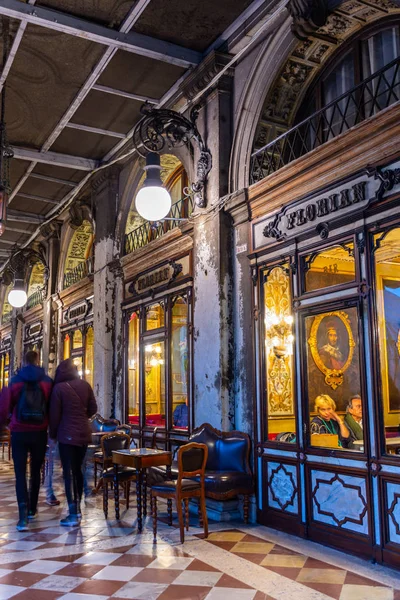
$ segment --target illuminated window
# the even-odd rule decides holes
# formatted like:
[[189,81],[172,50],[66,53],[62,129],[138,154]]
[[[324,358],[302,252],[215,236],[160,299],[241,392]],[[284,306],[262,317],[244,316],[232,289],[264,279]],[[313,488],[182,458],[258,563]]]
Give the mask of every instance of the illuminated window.
[[165,362],[165,343],[162,341],[151,344],[146,344],[144,351],[145,389],[145,420],[147,425],[152,425],[165,426],[165,403],[166,385],[165,377],[166,373]]
[[87,382],[93,387],[94,381],[93,377],[94,375],[94,334],[93,327],[89,327],[86,333],[85,340],[85,362],[84,377]]
[[399,457],[396,451],[397,447],[394,443],[399,436],[400,410],[400,322],[399,318],[400,312],[400,228],[396,228],[386,234],[378,234],[374,236],[375,248],[374,256],[375,268],[375,286],[380,366],[381,391],[382,399],[386,446],[387,452]]
[[67,333],[64,337],[63,352],[63,356],[64,360],[69,358],[70,356],[71,349],[70,348],[70,337]]
[[149,306],[146,309],[146,330],[151,330],[160,328],[164,327],[165,321],[164,306],[160,303]]
[[303,262],[304,266],[303,271],[305,273],[304,280],[304,291],[309,292],[331,286],[349,283],[355,280],[354,244],[352,243],[335,246],[306,256]]
[[293,373],[293,317],[291,313],[291,299],[289,269],[289,265],[281,265],[265,271],[263,290],[264,359],[265,363],[265,389],[268,426],[268,439],[287,443],[296,441],[295,405]]
[[129,423],[138,424],[140,411],[139,402],[139,323],[140,321],[138,312],[133,312],[129,318],[128,329],[128,407]]
[[188,428],[188,357],[188,309],[186,299],[181,296],[173,300],[172,313],[171,344],[172,394],[172,423],[174,427],[185,429]]
[[359,320],[358,310],[355,306],[344,309],[340,308],[307,316],[305,320],[305,329],[307,344],[306,380],[309,412],[311,445],[315,446],[339,449],[341,448],[359,450],[363,450],[363,432],[355,444],[351,431],[363,427],[362,417],[363,407],[361,388],[359,352],[360,347],[358,330]]
[[81,330],[77,329],[73,332],[72,337],[72,349],[79,349],[83,347],[83,335]]

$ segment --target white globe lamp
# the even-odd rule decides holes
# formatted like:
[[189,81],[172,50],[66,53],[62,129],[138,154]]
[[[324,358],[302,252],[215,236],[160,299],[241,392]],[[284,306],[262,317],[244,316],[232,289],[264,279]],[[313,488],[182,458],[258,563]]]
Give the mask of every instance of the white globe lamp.
[[144,168],[146,172],[146,178],[136,197],[135,203],[137,212],[145,219],[149,221],[159,221],[166,217],[170,210],[172,204],[171,197],[168,191],[163,187],[160,175],[161,168],[160,163],[160,157],[157,153],[151,152],[146,156],[146,165]]
[[24,281],[21,279],[15,279],[14,285],[13,289],[9,291],[8,297],[8,301],[11,306],[15,308],[21,308],[26,304],[27,300],[27,294],[25,290]]

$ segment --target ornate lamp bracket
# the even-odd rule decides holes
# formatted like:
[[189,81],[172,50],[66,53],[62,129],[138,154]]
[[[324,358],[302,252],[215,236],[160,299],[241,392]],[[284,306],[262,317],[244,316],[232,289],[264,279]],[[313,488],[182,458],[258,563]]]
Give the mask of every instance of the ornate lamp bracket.
[[196,170],[197,180],[185,189],[185,193],[193,196],[196,205],[202,209],[207,205],[204,192],[207,177],[212,167],[212,157],[204,142],[196,124],[200,106],[196,105],[191,110],[189,119],[174,111],[166,109],[158,109],[149,103],[145,103],[141,108],[142,117],[135,127],[133,133],[133,145],[139,154],[144,158],[150,152],[162,153],[165,148],[171,149],[188,145],[191,140],[195,140],[198,145],[200,152]]
[[20,249],[16,248],[11,251],[11,255],[7,266],[2,275],[2,283],[8,285],[14,281],[14,279],[24,279],[29,268],[38,262],[42,262],[45,268],[44,273],[45,287],[47,283],[49,275],[49,271],[45,255],[45,250],[41,245],[37,250],[30,248],[26,248]]

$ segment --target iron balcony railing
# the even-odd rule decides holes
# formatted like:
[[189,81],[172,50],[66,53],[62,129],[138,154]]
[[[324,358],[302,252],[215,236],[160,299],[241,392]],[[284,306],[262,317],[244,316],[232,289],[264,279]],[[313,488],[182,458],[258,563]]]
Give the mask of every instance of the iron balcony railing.
[[400,58],[398,58],[367,78],[358,85],[342,95],[294,127],[252,154],[250,176],[252,184],[261,180],[328,141],[336,137],[362,121],[374,115],[400,100]]
[[65,289],[78,282],[90,275],[93,274],[94,268],[94,257],[90,257],[84,261],[83,261],[70,271],[69,271],[64,274],[63,289]]
[[181,224],[180,219],[184,219],[190,217],[194,208],[193,198],[187,197],[178,201],[172,205],[169,215],[169,219],[161,222],[146,222],[125,236],[125,255],[129,254],[140,248],[144,247],[150,242],[160,237]]
[[27,310],[32,308],[40,304],[45,300],[46,292],[46,288],[42,287],[37,289],[28,297],[26,307]]

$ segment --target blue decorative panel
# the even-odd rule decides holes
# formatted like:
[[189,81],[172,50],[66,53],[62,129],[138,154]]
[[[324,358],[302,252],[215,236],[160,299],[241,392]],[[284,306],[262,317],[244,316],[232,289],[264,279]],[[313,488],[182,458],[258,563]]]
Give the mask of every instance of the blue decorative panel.
[[297,472],[295,465],[290,465],[274,462],[268,462],[268,470],[267,474],[268,480],[268,505],[273,508],[283,511],[298,514],[298,508]]
[[400,485],[395,483],[387,482],[386,486],[387,490],[387,512],[389,535],[389,540],[395,543],[400,544]]
[[311,475],[312,485],[312,497],[313,519],[333,526],[338,528],[347,529],[358,533],[369,534],[368,525],[368,506],[366,492],[366,482],[364,478],[323,471],[312,471]]

